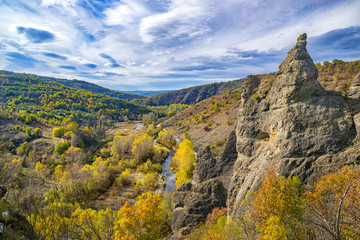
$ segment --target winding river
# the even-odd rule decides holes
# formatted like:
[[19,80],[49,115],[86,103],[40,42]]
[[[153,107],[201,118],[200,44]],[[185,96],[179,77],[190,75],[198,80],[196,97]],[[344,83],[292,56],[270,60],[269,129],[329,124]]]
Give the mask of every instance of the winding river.
[[165,191],[169,191],[173,192],[176,188],[175,185],[176,177],[175,173],[174,173],[171,171],[169,169],[170,164],[174,156],[175,153],[176,152],[172,150],[169,154],[162,166],[162,172],[165,184]]

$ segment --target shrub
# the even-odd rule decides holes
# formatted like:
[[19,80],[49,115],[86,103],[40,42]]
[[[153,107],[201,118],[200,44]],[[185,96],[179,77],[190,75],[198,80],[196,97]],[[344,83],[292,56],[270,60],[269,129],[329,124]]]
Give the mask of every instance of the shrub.
[[157,178],[156,174],[152,173],[148,173],[148,175],[147,173],[144,179],[144,185],[150,190],[154,190],[157,186]]
[[65,127],[60,127],[58,128],[54,128],[52,134],[55,138],[56,137],[61,138],[64,134],[66,130]]
[[169,148],[176,146],[176,141],[174,135],[175,135],[175,131],[172,129],[173,130],[166,131],[162,131],[159,133],[157,141],[161,144]]
[[70,145],[70,142],[68,141],[64,142],[61,142],[56,145],[54,151],[55,154],[59,154],[60,155],[64,153],[65,153],[65,151],[69,149]]
[[42,132],[40,129],[41,128],[35,128],[34,135],[37,139],[38,138],[42,137],[43,133]]
[[154,144],[153,140],[150,136],[146,135],[144,135],[137,137],[133,142],[132,147],[132,151],[135,156],[135,159],[139,161],[144,161],[148,159],[152,159],[154,152]]
[[26,129],[26,133],[28,136],[29,137],[33,136],[32,135],[32,129],[33,131],[32,127],[27,127]]

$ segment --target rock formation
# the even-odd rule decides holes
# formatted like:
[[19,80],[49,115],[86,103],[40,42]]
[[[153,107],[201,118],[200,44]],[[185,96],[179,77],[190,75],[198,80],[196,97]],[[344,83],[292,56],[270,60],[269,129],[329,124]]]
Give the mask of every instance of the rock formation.
[[[238,215],[241,211],[240,204],[248,190],[253,191],[258,189],[265,174],[274,168],[278,175],[291,176],[298,176],[309,188],[316,179],[323,175],[337,170],[347,163],[359,162],[360,158],[357,134],[360,130],[360,74],[354,79],[348,93],[348,99],[344,99],[341,93],[326,91],[317,80],[318,72],[306,49],[306,34],[302,34],[298,39],[295,47],[290,50],[285,60],[281,63],[274,79],[263,81],[258,76],[248,76],[243,83],[241,104],[236,131],[230,138],[227,147],[220,158],[215,159],[207,148],[199,156],[196,165],[194,180],[199,185],[217,179],[221,180],[227,191],[227,206],[230,215]],[[196,185],[186,186],[179,187],[175,195],[175,201],[182,204],[188,210],[188,202],[181,200],[188,198],[187,194],[194,196]],[[178,226],[192,226],[206,218],[189,219],[185,217],[173,220]],[[206,214],[212,210],[206,208]],[[176,208],[174,218],[178,216]]]
[[248,190],[256,190],[260,185],[262,179],[273,167],[279,175],[292,176],[297,175],[304,183],[310,183],[322,175],[337,169],[346,163],[347,159],[340,155],[346,148],[350,146],[356,134],[352,116],[346,103],[340,94],[325,91],[317,80],[318,72],[311,58],[306,50],[306,34],[301,34],[294,48],[290,50],[287,57],[281,64],[274,80],[271,84],[266,97],[258,101],[254,101],[254,96],[263,90],[263,84],[248,77],[243,86],[243,93],[240,114],[236,131],[238,159],[235,164],[228,195],[228,207],[231,213],[236,215],[239,211],[238,206]]
[[174,198],[174,205],[175,209],[173,213],[172,228],[174,232],[180,232],[180,234],[185,235],[189,232],[190,228],[195,226],[202,221],[204,221],[209,213],[216,207],[226,207],[226,190],[221,182],[217,179],[212,179],[198,184],[186,183],[180,186],[175,193]]

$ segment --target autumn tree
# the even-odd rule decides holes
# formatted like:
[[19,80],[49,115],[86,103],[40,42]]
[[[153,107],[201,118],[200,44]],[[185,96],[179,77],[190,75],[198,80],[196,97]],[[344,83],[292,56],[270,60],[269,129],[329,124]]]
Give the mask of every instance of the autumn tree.
[[254,196],[253,203],[254,208],[252,212],[252,216],[256,221],[261,234],[260,239],[299,239],[304,233],[300,223],[303,218],[304,209],[303,205],[304,199],[304,193],[302,184],[298,177],[286,178],[282,176],[278,179],[274,170],[269,172],[263,181],[261,187]]
[[69,163],[73,163],[84,164],[86,160],[86,156],[83,150],[79,148],[71,146],[67,149],[66,154]]
[[115,223],[115,235],[116,239],[130,239],[147,240],[151,240],[160,238],[164,229],[165,219],[164,209],[164,205],[161,198],[158,194],[153,195],[149,193],[144,193],[132,207],[127,201],[125,204],[118,212],[118,219]]
[[346,166],[342,170],[337,172],[326,175],[316,182],[314,191],[306,193],[308,202],[307,206],[308,210],[309,220],[312,227],[317,229],[318,238],[323,237],[330,239],[340,240],[341,239],[360,239],[360,167]]
[[174,135],[175,137],[175,132],[172,128],[171,130],[165,131],[160,131],[159,135],[158,133],[158,137],[157,141],[161,144],[169,148],[176,146],[176,141]]
[[34,136],[37,138],[43,137],[42,136],[43,134],[41,130],[39,129],[41,128],[35,128],[34,132]]
[[135,156],[135,159],[139,161],[144,161],[148,159],[152,159],[154,152],[154,144],[153,139],[149,136],[145,134],[134,139],[132,146],[132,151]]
[[72,222],[71,234],[73,237],[73,239],[86,239],[90,240],[95,239],[114,239],[114,225],[116,213],[110,209],[102,210],[97,211],[92,209],[84,209],[78,208],[72,213],[71,218]]
[[32,133],[33,129],[32,127],[27,127],[26,129],[26,133],[30,139],[32,137]]
[[64,127],[60,127],[58,128],[54,128],[52,132],[52,135],[55,137],[61,138],[64,134],[66,132],[66,128]]
[[111,145],[111,150],[112,154],[118,158],[120,158],[125,154],[130,152],[132,147],[133,140],[134,140],[132,136],[124,136],[119,135],[115,136]]
[[176,185],[177,187],[181,185],[181,184],[191,180],[192,175],[194,168],[195,161],[195,157],[193,148],[194,146],[191,141],[192,140],[186,139],[180,143],[179,147],[172,160],[170,167],[175,171],[176,175]]
[[30,147],[28,143],[29,142],[25,142],[19,146],[16,150],[17,155],[22,156],[23,156],[27,155],[30,151]]

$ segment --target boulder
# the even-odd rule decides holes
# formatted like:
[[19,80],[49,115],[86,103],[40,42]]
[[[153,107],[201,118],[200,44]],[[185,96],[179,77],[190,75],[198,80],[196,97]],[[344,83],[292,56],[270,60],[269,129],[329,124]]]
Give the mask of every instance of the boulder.
[[214,208],[219,207],[226,207],[226,199],[227,197],[226,192],[227,192],[222,183],[217,179],[212,179],[198,184],[186,183],[182,184],[177,190],[174,195],[174,207],[175,209],[173,213],[172,224],[172,228],[176,235],[180,234],[180,235],[189,233],[189,229],[204,221],[209,213],[211,213]]

